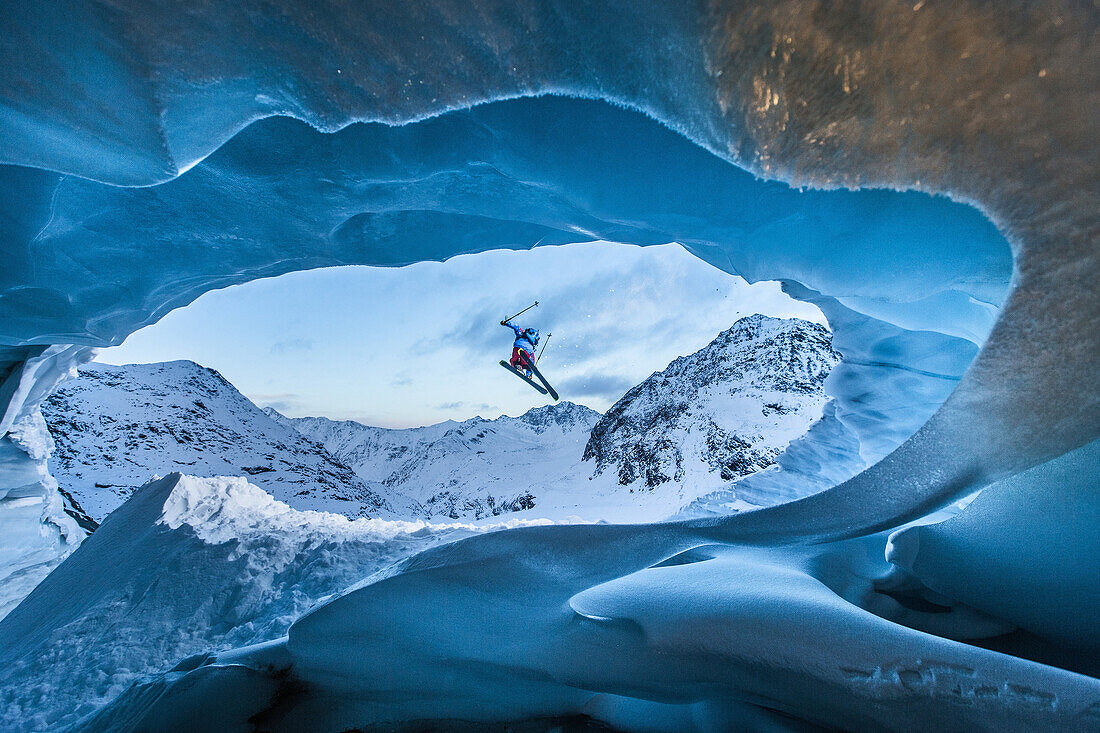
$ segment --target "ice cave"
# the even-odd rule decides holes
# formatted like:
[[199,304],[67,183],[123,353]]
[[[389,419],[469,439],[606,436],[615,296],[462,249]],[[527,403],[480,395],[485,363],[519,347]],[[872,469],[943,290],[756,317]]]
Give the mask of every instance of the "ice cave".
[[[0,5],[0,729],[11,730],[625,730],[1100,730],[1100,213],[1100,9],[1085,2],[705,1],[252,2],[60,2]],[[596,241],[681,246],[710,265],[753,282],[770,280],[825,313],[840,360],[823,385],[830,402],[820,421],[785,449],[774,468],[693,501],[664,522],[447,528],[295,510],[242,477],[201,478],[173,472],[143,486],[89,535],[69,512],[47,465],[53,445],[40,406],[95,353],[212,290],[298,270],[352,264],[396,267],[473,252]],[[736,511],[745,497],[764,508]]]

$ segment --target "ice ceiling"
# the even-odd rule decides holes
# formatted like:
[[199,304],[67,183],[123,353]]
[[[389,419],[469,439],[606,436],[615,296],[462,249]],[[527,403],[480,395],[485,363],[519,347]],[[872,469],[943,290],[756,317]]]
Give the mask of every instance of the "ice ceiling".
[[[764,542],[847,537],[897,526],[977,488],[1077,449],[1100,435],[1100,246],[1097,110],[1100,106],[1100,23],[1095,8],[1073,3],[776,2],[632,3],[470,2],[147,5],[108,3],[7,3],[0,10],[0,208],[0,322],[5,432],[92,346],[110,344],[212,288],[301,268],[340,264],[397,265],[491,248],[603,239],[641,244],[678,241],[709,263],[752,280],[779,279],[793,296],[816,302],[829,318],[846,362],[829,384],[846,440],[820,429],[796,446],[823,468],[813,477],[793,469],[783,490],[804,495],[798,484],[842,481],[867,462],[875,465],[831,489],[794,503],[737,516],[698,520],[689,529],[714,541]],[[298,639],[328,630],[323,611],[303,621]],[[573,605],[599,609],[610,596],[580,594]],[[4,465],[22,465],[9,440]]]

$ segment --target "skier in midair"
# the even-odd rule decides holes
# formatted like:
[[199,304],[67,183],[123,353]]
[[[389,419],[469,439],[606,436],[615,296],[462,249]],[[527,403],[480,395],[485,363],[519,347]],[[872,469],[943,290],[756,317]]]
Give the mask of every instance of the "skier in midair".
[[501,325],[512,328],[515,334],[512,356],[509,363],[514,369],[521,370],[529,380],[533,374],[531,368],[535,360],[535,350],[540,338],[538,330],[533,328],[525,328],[512,324],[510,320],[502,320]]

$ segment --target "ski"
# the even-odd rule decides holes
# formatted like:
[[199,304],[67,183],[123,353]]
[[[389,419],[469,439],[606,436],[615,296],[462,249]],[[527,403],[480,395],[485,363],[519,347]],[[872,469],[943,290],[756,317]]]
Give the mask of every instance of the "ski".
[[[547,390],[532,380],[527,377],[520,371],[512,367],[508,362],[501,360],[500,365],[521,379],[542,394],[547,394]],[[555,401],[557,398],[556,393],[554,397]]]
[[559,395],[537,368],[534,364],[528,364],[535,376],[537,376],[551,396],[555,401],[559,401]]

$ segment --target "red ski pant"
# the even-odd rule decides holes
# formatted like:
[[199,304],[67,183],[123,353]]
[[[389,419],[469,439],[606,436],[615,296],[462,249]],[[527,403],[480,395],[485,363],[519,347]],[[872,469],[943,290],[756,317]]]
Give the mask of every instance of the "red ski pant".
[[510,364],[514,368],[527,369],[533,361],[531,355],[523,349],[517,346],[514,346]]

